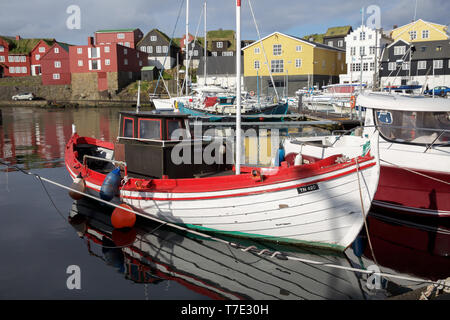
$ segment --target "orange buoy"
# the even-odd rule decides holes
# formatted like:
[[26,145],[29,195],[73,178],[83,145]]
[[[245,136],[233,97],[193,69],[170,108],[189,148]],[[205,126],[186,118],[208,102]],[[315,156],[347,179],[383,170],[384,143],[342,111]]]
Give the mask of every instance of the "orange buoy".
[[[134,225],[136,221],[136,216],[134,213],[124,210],[120,208],[115,208],[111,216],[111,222],[114,228],[120,229],[123,228],[132,228]],[[125,204],[121,204],[120,207],[131,210],[133,209],[129,206]]]
[[[81,176],[78,176],[73,182],[72,186],[71,184],[71,189],[73,189],[77,191],[82,192],[84,193],[86,190],[86,184],[84,180]],[[84,195],[77,193],[73,191],[69,191],[69,194],[71,198],[75,200],[79,200],[83,198],[85,196]]]
[[125,230],[115,229],[112,232],[112,239],[115,245],[120,247],[127,246],[133,244],[136,238],[137,234],[136,230],[133,228],[129,230]]

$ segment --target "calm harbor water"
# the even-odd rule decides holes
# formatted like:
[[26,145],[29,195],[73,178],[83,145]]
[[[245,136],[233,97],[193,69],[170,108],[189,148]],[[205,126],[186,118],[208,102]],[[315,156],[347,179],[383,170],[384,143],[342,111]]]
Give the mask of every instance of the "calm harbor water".
[[[384,299],[424,285],[410,281],[383,278],[378,282],[364,274],[296,261],[277,259],[265,254],[257,255],[263,248],[282,252],[294,257],[357,268],[369,268],[375,265],[372,253],[363,234],[344,254],[315,252],[310,249],[232,239],[239,247],[180,233],[139,218],[134,229],[124,233],[111,228],[109,217],[112,209],[89,201],[73,201],[63,189],[44,183],[34,177],[0,165],[0,246],[2,254],[0,269],[0,299],[193,299]],[[0,159],[62,184],[70,186],[71,180],[64,166],[64,148],[71,134],[71,125],[76,124],[78,134],[113,141],[118,133],[118,109],[94,108],[48,110],[49,109],[0,107],[2,115],[0,125]],[[393,274],[435,280],[450,277],[450,228],[447,221],[428,221],[388,215],[382,212],[372,212],[368,219],[369,231],[375,256],[381,271]],[[79,288],[69,289],[74,283],[70,266],[74,266],[80,271]],[[253,244],[257,249],[246,252],[240,250]]]

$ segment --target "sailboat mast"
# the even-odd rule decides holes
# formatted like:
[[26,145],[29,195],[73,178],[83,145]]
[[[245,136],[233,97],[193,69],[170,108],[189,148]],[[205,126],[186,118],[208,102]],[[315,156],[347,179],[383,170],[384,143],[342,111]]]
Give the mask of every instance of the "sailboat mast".
[[185,83],[186,87],[186,97],[189,93],[188,83],[189,79],[189,67],[190,59],[188,42],[189,36],[189,0],[187,0],[186,3],[186,27],[185,46],[185,54],[187,62],[186,63]]
[[206,81],[207,73],[207,34],[207,1],[205,1],[204,6],[204,32],[205,36],[204,41],[204,83],[205,87],[207,85]]
[[236,175],[239,175],[241,170],[241,148],[242,144],[241,129],[241,29],[241,0],[236,0],[236,167]]

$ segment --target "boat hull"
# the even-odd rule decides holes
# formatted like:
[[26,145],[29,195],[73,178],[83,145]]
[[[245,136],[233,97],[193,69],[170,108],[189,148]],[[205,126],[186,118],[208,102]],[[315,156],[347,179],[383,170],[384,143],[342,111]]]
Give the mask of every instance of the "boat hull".
[[[354,240],[362,228],[378,185],[379,171],[378,158],[368,155],[360,158],[359,163],[353,161],[342,163],[335,163],[338,157],[334,157],[327,162],[290,167],[265,168],[260,171],[261,179],[255,180],[250,171],[243,168],[243,174],[216,178],[148,180],[131,179],[120,189],[120,201],[131,206],[143,216],[160,220],[207,232],[216,232],[234,236],[305,245],[341,251],[345,250]],[[78,138],[73,136],[66,149],[66,166],[73,180],[81,173],[85,180],[89,193],[97,195],[106,176],[80,166],[73,151]],[[148,189],[138,188],[138,181],[157,185]]]

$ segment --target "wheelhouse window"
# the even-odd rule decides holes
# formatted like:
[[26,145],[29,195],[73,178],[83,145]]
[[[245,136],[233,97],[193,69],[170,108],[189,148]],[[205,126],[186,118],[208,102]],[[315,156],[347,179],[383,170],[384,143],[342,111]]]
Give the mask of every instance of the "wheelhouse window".
[[[172,135],[177,129],[181,129],[182,128],[182,124],[180,120],[167,120],[167,136],[168,140],[172,140]],[[178,140],[179,137],[177,137],[173,140]]]
[[122,133],[123,137],[134,138],[134,119],[130,118],[124,118],[123,123],[123,131]]
[[428,145],[432,143],[436,145],[450,144],[450,112],[421,112],[403,111],[381,110],[375,110],[375,118],[381,134],[386,140],[398,142],[424,145]]
[[161,139],[161,120],[149,119],[139,119],[138,125],[139,129],[139,138],[142,139]]

